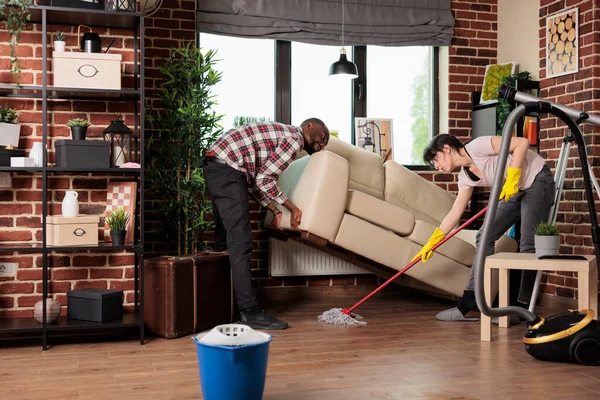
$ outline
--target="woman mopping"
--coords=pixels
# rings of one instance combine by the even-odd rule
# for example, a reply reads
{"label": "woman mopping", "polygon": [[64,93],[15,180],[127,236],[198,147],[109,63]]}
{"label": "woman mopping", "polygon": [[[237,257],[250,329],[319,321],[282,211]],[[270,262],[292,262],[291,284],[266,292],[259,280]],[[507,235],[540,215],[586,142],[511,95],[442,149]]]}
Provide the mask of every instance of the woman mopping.
{"label": "woman mopping", "polygon": [[[490,233],[490,240],[482,246],[486,257],[494,253],[495,242],[514,224],[521,219],[520,241],[520,253],[535,253],[534,240],[535,226],[541,222],[547,222],[554,200],[554,182],[552,174],[541,157],[529,149],[529,142],[526,138],[515,137],[511,139],[505,182],[501,193],[497,211]],[[491,187],[494,179],[501,141],[500,136],[486,136],[477,138],[464,145],[454,135],[442,134],[435,137],[424,151],[423,159],[437,170],[449,173],[460,168],[458,176],[458,195],[451,210],[434,232],[427,243],[415,257],[421,256],[423,263],[433,255],[432,247],[441,241],[458,223],[465,210],[472,195],[474,187]],[[474,289],[474,264],[468,284],[457,306],[437,314],[437,319],[445,321],[472,321],[478,319],[464,317],[468,312],[476,308]],[[531,298],[536,275],[536,271],[523,271],[517,303],[523,307],[527,307]],[[479,246],[481,231],[479,231],[476,239],[477,251],[481,251]]]}

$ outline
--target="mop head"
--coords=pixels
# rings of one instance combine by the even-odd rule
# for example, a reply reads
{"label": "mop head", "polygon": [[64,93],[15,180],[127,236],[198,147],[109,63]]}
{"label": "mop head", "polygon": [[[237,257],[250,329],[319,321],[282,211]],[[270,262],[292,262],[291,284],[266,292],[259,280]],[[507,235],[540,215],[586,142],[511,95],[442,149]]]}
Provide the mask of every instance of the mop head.
{"label": "mop head", "polygon": [[325,312],[317,318],[319,322],[337,325],[364,325],[368,323],[365,321],[358,321],[363,318],[360,315],[352,313],[349,315],[343,312],[341,308],[334,308]]}

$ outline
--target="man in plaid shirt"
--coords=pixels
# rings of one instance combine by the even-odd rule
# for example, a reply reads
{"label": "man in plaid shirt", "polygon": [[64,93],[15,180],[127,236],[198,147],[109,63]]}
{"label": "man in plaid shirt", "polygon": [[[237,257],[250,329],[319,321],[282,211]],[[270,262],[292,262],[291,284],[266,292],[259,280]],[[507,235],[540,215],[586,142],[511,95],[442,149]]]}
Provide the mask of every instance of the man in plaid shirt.
{"label": "man in plaid shirt", "polygon": [[254,328],[265,329],[287,329],[287,323],[267,314],[259,307],[255,291],[252,286],[250,262],[252,250],[252,232],[250,221],[249,196],[273,213],[273,225],[279,230],[282,216],[278,204],[290,210],[290,224],[293,230],[299,230],[303,212],[291,202],[282,192],[277,183],[278,176],[287,168],[301,150],[305,150],[309,155],[321,150],[327,145],[329,138],[328,127],[318,118],[309,118],[298,127],[272,122],[260,122],[231,129],[218,138],[206,153],[205,172],[206,183],[213,203],[213,215],[216,223],[215,238],[215,250],[221,251],[226,249],[229,255],[237,301],[240,309],[240,321]]}

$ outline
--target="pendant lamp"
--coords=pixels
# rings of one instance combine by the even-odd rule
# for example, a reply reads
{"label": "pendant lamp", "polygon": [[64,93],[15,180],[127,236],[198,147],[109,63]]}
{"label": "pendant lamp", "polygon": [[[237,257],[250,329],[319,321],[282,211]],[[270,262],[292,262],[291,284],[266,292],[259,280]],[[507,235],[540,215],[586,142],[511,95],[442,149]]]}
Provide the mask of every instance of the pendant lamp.
{"label": "pendant lamp", "polygon": [[330,68],[329,75],[332,76],[345,78],[354,79],[358,77],[358,70],[356,65],[348,60],[346,56],[346,52],[344,48],[344,21],[345,17],[344,8],[344,1],[342,0],[342,47],[340,53],[340,59],[332,64]]}

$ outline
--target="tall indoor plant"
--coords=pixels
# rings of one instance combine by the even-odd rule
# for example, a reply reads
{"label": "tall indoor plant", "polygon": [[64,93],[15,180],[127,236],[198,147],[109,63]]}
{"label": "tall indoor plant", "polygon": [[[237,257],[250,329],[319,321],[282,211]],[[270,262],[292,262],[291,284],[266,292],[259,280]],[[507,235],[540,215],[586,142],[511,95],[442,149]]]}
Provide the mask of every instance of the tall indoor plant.
{"label": "tall indoor plant", "polygon": [[215,51],[209,50],[204,53],[198,48],[191,44],[185,47],[173,50],[170,56],[158,68],[163,77],[158,93],[160,103],[155,107],[149,107],[148,119],[151,125],[153,132],[147,144],[147,161],[145,167],[146,181],[150,190],[160,199],[156,203],[163,213],[171,234],[175,233],[177,241],[177,251],[179,255],[194,253],[203,248],[201,243],[202,235],[212,228],[212,222],[207,220],[206,215],[212,210],[203,174],[203,164],[205,152],[222,132],[220,124],[221,117],[214,112],[213,107],[216,103],[210,90],[221,80],[221,73],[215,70]]}
{"label": "tall indoor plant", "polygon": [[29,7],[33,4],[33,0],[2,0],[0,3],[0,15],[6,19],[6,25],[10,38],[10,42],[11,74],[17,79],[17,83],[20,84],[21,80],[20,71],[22,70],[16,54],[16,48],[20,40],[21,33],[25,28],[31,17]]}

